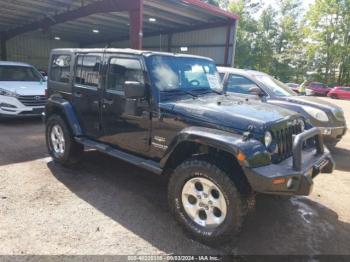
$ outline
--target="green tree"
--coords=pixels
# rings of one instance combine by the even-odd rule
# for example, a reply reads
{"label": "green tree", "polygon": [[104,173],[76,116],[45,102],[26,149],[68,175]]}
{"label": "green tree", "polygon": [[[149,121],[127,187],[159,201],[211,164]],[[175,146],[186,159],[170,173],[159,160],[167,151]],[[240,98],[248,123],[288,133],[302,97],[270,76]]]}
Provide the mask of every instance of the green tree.
{"label": "green tree", "polygon": [[317,0],[311,7],[307,14],[306,20],[307,26],[306,30],[308,37],[310,40],[307,48],[313,62],[312,69],[318,73],[320,79],[330,84],[349,84],[350,80],[349,69],[350,71],[350,0]]}

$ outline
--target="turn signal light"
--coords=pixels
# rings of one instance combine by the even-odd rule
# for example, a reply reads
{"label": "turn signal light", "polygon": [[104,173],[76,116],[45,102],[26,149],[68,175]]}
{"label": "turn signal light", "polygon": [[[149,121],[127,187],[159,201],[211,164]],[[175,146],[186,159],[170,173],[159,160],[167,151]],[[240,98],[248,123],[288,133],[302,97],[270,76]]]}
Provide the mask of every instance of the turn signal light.
{"label": "turn signal light", "polygon": [[272,183],[276,185],[277,184],[282,184],[286,183],[286,179],[284,178],[276,178],[272,180]]}
{"label": "turn signal light", "polygon": [[239,161],[243,161],[247,158],[246,157],[240,150],[237,155],[237,160]]}

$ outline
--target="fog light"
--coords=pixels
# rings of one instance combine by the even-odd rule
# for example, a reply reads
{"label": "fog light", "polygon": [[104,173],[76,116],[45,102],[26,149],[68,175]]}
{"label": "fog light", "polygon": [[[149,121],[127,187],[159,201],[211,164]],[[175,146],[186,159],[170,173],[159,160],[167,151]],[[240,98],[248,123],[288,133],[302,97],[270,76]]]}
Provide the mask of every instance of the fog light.
{"label": "fog light", "polygon": [[0,107],[3,108],[1,107],[12,108],[18,108],[16,106],[6,103],[0,103]]}
{"label": "fog light", "polygon": [[331,129],[327,128],[323,128],[325,129],[322,129],[322,134],[325,135],[331,135],[331,131],[332,133]]}
{"label": "fog light", "polygon": [[288,189],[292,188],[293,184],[293,178],[289,178],[287,181],[286,185]]}

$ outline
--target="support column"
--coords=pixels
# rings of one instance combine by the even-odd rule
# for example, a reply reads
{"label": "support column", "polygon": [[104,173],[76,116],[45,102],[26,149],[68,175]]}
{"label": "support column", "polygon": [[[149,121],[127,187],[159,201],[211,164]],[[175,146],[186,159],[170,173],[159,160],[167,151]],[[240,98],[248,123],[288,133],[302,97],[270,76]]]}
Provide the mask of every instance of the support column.
{"label": "support column", "polygon": [[235,20],[233,24],[232,23],[233,34],[233,38],[232,53],[232,57],[231,66],[234,67],[235,61],[236,45],[237,38],[237,34],[238,20]]}
{"label": "support column", "polygon": [[228,62],[229,56],[229,50],[231,34],[231,26],[232,28],[231,24],[229,24],[227,25],[226,36],[225,50],[224,55],[224,64],[225,66],[229,66]]}
{"label": "support column", "polygon": [[0,37],[1,53],[1,60],[6,61],[7,59],[7,51],[6,44],[7,40],[6,35],[5,33],[1,33]]}
{"label": "support column", "polygon": [[167,49],[168,52],[171,52],[172,42],[172,38],[173,34],[168,34],[168,38]]}
{"label": "support column", "polygon": [[141,50],[143,47],[143,5],[143,0],[135,0],[133,1],[138,1],[138,5],[137,8],[129,11],[130,31],[130,42],[131,48]]}

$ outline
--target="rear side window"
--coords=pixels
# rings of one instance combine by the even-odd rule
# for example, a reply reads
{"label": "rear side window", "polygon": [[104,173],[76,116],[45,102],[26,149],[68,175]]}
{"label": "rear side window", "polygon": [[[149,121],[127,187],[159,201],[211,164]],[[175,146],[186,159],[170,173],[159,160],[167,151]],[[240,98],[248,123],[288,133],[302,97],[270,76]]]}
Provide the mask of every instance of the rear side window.
{"label": "rear side window", "polygon": [[108,78],[108,82],[107,89],[113,91],[124,92],[124,83],[127,81],[134,81],[144,83],[144,79],[143,72],[141,66],[140,61],[136,59],[122,58],[112,58],[109,63]]}
{"label": "rear side window", "polygon": [[67,83],[69,83],[70,79],[70,68],[71,56],[69,55],[53,55],[52,60],[50,72],[50,80],[58,82]]}
{"label": "rear side window", "polygon": [[227,82],[227,91],[229,92],[245,94],[250,94],[249,89],[253,87],[258,87],[255,83],[248,79],[242,76],[231,74],[230,75]]}
{"label": "rear side window", "polygon": [[344,87],[340,89],[343,91],[350,92],[350,87]]}
{"label": "rear side window", "polygon": [[84,55],[80,55],[77,59],[75,71],[75,83],[78,84],[93,87],[98,87],[99,81],[99,75],[101,64],[101,57],[97,56]]}

